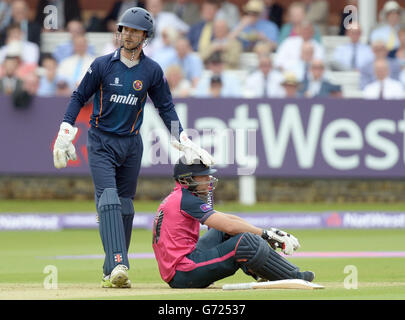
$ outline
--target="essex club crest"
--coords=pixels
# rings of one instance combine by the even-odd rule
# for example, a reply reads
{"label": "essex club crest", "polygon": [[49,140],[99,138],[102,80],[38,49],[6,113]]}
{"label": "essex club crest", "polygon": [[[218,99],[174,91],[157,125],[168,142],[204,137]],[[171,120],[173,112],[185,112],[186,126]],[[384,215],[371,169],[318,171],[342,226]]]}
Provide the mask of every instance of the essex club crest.
{"label": "essex club crest", "polygon": [[138,91],[142,90],[143,86],[143,84],[141,80],[136,80],[133,82],[133,86],[134,90]]}

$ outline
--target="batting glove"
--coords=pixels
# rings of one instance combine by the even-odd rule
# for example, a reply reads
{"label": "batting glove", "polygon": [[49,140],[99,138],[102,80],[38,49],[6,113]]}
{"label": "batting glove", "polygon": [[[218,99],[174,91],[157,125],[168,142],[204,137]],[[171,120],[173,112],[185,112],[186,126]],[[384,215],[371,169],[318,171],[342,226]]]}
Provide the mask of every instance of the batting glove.
{"label": "batting glove", "polygon": [[58,169],[66,167],[69,160],[73,160],[73,161],[77,159],[76,152],[75,148],[72,142],[77,134],[78,128],[72,126],[66,122],[62,122],[59,129],[58,136],[55,142],[53,152],[54,166]]}
{"label": "batting glove", "polygon": [[191,141],[188,137],[184,130],[180,135],[180,142],[176,140],[172,140],[172,145],[177,149],[184,152],[184,155],[186,160],[186,164],[190,165],[194,163],[195,160],[201,160],[201,162],[207,166],[211,166],[215,164],[214,158],[205,150],[201,148]]}
{"label": "batting glove", "polygon": [[268,242],[271,247],[275,250],[279,247],[285,255],[291,255],[300,248],[300,245],[298,239],[292,235],[285,232],[274,228],[270,228],[270,230],[263,230],[262,237],[264,239]]}

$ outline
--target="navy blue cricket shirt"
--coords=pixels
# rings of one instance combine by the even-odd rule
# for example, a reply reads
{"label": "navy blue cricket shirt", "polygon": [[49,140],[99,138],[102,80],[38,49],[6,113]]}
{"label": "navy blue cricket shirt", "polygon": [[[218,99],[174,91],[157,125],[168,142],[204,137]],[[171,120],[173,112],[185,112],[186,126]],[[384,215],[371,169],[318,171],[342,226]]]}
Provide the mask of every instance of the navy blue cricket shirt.
{"label": "navy blue cricket shirt", "polygon": [[80,110],[94,93],[93,110],[90,121],[91,126],[96,127],[104,131],[123,136],[137,135],[143,121],[143,112],[148,94],[169,131],[171,131],[171,121],[178,121],[179,132],[174,132],[176,139],[183,129],[176,113],[167,81],[159,64],[148,57],[141,51],[139,64],[130,68],[120,61],[121,48],[117,48],[113,53],[96,58],[86,73],[79,86],[73,93],[63,121],[74,125]]}

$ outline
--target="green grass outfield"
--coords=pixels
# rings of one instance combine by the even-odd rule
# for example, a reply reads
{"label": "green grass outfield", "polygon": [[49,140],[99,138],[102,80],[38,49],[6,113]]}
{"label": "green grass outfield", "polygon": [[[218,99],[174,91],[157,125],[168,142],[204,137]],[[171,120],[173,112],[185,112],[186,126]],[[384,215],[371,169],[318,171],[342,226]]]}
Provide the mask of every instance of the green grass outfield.
{"label": "green grass outfield", "polygon": [[[226,283],[251,282],[251,278],[239,271],[233,276],[215,283],[212,287],[205,289],[170,289],[160,278],[155,259],[130,259],[131,268],[129,274],[134,286],[130,289],[103,289],[99,287],[102,271],[103,260],[99,258],[76,259],[80,255],[102,255],[103,251],[97,230],[64,230],[55,232],[49,231],[0,231],[0,299],[103,299],[206,300],[317,299],[405,299],[405,258],[289,258],[292,262],[298,265],[304,270],[313,270],[316,274],[315,282],[325,286],[325,290],[268,290],[224,291],[220,288]],[[300,239],[302,252],[317,251],[333,252],[338,251],[405,251],[405,229],[375,230],[349,230],[325,229],[323,230],[289,230]],[[93,211],[93,202],[39,202],[0,201],[0,212],[73,212]],[[405,209],[405,205],[357,205],[343,204],[301,205],[261,204],[251,211],[299,211],[364,210],[399,211]],[[152,253],[151,240],[151,231],[135,229],[133,233],[130,253]],[[47,265],[55,266],[57,271],[58,289],[44,289],[44,282],[49,275],[43,272]],[[358,273],[358,289],[344,289],[345,278],[353,275],[344,272],[346,266],[355,266]],[[157,203],[142,203],[142,208],[138,211],[150,211]],[[234,208],[241,212],[236,204],[224,205],[217,210],[230,211]]]}
{"label": "green grass outfield", "polygon": [[[366,210],[371,211],[405,211],[405,202],[395,203],[302,203],[278,203],[260,202],[252,206],[242,205],[236,202],[227,202],[223,203],[216,203],[215,207],[218,211],[227,212],[288,212],[309,212],[332,211],[362,211]],[[14,212],[18,213],[25,212],[59,213],[70,212],[95,212],[95,206],[94,201],[85,201],[39,200],[0,200],[0,213],[5,212]],[[135,210],[139,212],[156,212],[159,205],[159,201],[134,201]]]}

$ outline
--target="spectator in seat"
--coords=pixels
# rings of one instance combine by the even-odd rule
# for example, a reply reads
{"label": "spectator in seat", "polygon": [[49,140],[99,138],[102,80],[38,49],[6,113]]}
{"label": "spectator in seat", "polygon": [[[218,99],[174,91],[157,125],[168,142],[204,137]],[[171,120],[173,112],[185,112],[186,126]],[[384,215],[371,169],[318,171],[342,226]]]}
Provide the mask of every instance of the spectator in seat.
{"label": "spectator in seat", "polygon": [[[35,43],[40,47],[41,45],[40,40],[41,42],[41,25],[39,25],[34,21],[29,20],[29,8],[25,0],[14,0],[11,5],[12,13],[10,24],[18,24],[23,32],[23,40]],[[6,36],[4,30],[1,36],[0,45],[4,45]]]}
{"label": "spectator in seat", "polygon": [[149,41],[147,46],[144,49],[145,54],[149,56],[153,56],[157,52],[164,46],[162,38],[162,31],[169,27],[175,28],[181,35],[186,35],[191,27],[187,24],[172,12],[164,11],[163,8],[163,4],[162,0],[146,0],[146,10],[148,10],[152,16],[154,20],[155,24],[155,33],[153,38]]}
{"label": "spectator in seat", "polygon": [[185,98],[190,96],[192,88],[190,81],[184,78],[183,72],[180,66],[176,65],[172,65],[167,68],[165,72],[165,76],[167,80],[173,98]]}
{"label": "spectator in seat", "polygon": [[341,45],[335,48],[333,55],[331,66],[335,71],[357,71],[363,68],[366,63],[373,59],[373,52],[371,48],[368,44],[364,44],[360,42],[362,31],[360,25],[357,23],[353,23],[347,27],[346,31],[346,35],[350,39],[349,43]]}
{"label": "spectator in seat", "polygon": [[172,65],[177,58],[177,52],[175,47],[176,43],[180,36],[177,30],[172,27],[168,27],[163,30],[161,35],[163,44],[162,48],[151,56],[152,59],[158,63],[161,67],[164,72],[170,65]]}
{"label": "spectator in seat", "polygon": [[29,73],[25,75],[25,82],[17,75],[17,71],[21,63],[21,59],[17,52],[13,53],[9,52],[6,56],[3,62],[2,67],[2,75],[0,78],[0,93],[11,97],[13,104],[16,108],[24,108],[29,106],[33,95],[35,94],[35,83],[33,84],[31,75],[33,73]]}
{"label": "spectator in seat", "polygon": [[310,67],[313,60],[315,59],[314,54],[315,49],[314,48],[314,43],[310,41],[307,41],[302,43],[301,50],[301,54],[299,60],[293,60],[290,64],[286,64],[284,72],[291,72],[295,74],[298,80],[298,81],[302,82],[308,80],[310,72]]}
{"label": "spectator in seat", "polygon": [[365,86],[375,81],[376,79],[374,64],[375,61],[381,59],[386,59],[389,65],[390,74],[390,78],[397,80],[399,80],[399,75],[401,71],[401,67],[397,59],[392,58],[388,57],[388,52],[385,41],[377,41],[372,44],[373,55],[374,53],[373,59],[369,60],[360,70],[360,88],[363,90]]}
{"label": "spectator in seat", "polygon": [[39,61],[39,57],[40,51],[38,45],[32,42],[24,40],[22,31],[19,24],[11,24],[7,29],[7,35],[6,42],[5,46],[0,48],[0,64],[4,59],[6,54],[10,46],[10,45],[14,45],[17,43],[21,48],[21,58],[24,63],[37,65]]}
{"label": "spectator in seat", "polygon": [[220,8],[220,4],[218,0],[209,0],[202,3],[201,12],[201,21],[197,22],[190,27],[188,34],[188,38],[190,42],[192,48],[194,52],[203,51],[209,45],[214,35],[213,30],[213,26],[215,18]]}
{"label": "spectator in seat", "polygon": [[201,59],[197,53],[193,52],[190,43],[186,37],[180,37],[176,42],[175,47],[176,51],[176,55],[173,60],[170,64],[175,64],[180,65],[184,73],[185,78],[191,82],[193,88],[196,87],[202,75],[204,67],[203,63]]}
{"label": "spectator in seat", "polygon": [[[37,65],[36,63],[27,63],[23,61],[23,47],[22,42],[18,41],[11,41],[7,46],[7,50],[3,52],[6,57],[8,56],[13,57],[17,57],[19,62],[17,65],[17,69],[15,70],[17,78],[23,79],[26,75],[30,73],[35,72]],[[4,62],[5,58],[3,58]]]}
{"label": "spectator in seat", "polygon": [[[81,36],[85,36],[86,32],[84,26],[82,22],[78,20],[71,20],[67,25],[67,30],[70,35],[70,40],[57,46],[54,51],[53,55],[59,64],[61,61],[73,55],[74,55],[74,38]],[[93,45],[87,45],[87,54],[95,56],[95,49]]]}
{"label": "spectator in seat", "polygon": [[338,86],[333,84],[324,78],[325,66],[323,60],[318,60],[314,59],[311,64],[311,70],[310,75],[308,80],[302,82],[301,87],[299,91],[301,96],[308,98],[319,97],[329,97],[338,95],[337,93],[341,92],[341,88]]}
{"label": "spectator in seat", "polygon": [[272,54],[273,47],[272,44],[266,41],[260,41],[256,43],[253,49],[253,54],[254,52],[257,56],[266,55],[271,56]]}
{"label": "spectator in seat", "polygon": [[226,0],[218,0],[220,4],[220,6],[215,18],[218,19],[222,19],[226,20],[231,30],[232,29],[239,23],[240,18],[240,14],[238,6],[230,1]]}
{"label": "spectator in seat", "polygon": [[249,0],[245,6],[243,7],[244,13],[239,24],[231,31],[231,37],[238,38],[242,42],[244,51],[251,52],[258,41],[266,41],[272,43],[274,48],[276,47],[279,35],[279,30],[276,24],[268,20],[261,18],[261,16],[265,8],[262,0]]}
{"label": "spectator in seat", "polygon": [[240,58],[242,51],[242,47],[241,43],[237,40],[229,37],[229,29],[228,22],[224,19],[215,19],[213,27],[213,32],[214,36],[210,43],[204,48],[199,51],[200,56],[204,61],[208,59],[214,52],[219,51],[224,60],[225,68],[228,69],[235,69],[239,68]]}
{"label": "spectator in seat", "polygon": [[55,96],[57,92],[57,87],[58,79],[56,78],[58,65],[56,59],[50,54],[48,54],[43,56],[39,73],[39,86],[37,94],[38,96],[45,97]]}
{"label": "spectator in seat", "polygon": [[369,84],[364,88],[363,93],[363,97],[366,99],[405,99],[405,92],[404,87],[401,82],[391,78],[389,76],[390,71],[389,66],[387,59],[377,59],[374,63],[374,70],[376,77],[376,81]]}
{"label": "spectator in seat", "polygon": [[278,98],[283,96],[284,92],[283,88],[281,87],[281,83],[284,79],[282,74],[278,71],[273,68],[271,57],[267,55],[258,56],[259,65],[257,70],[250,74],[246,79],[244,85],[244,96],[247,98]]}
{"label": "spectator in seat", "polygon": [[290,72],[285,72],[283,75],[283,79],[281,83],[281,85],[284,91],[281,97],[282,98],[298,98],[299,96],[299,87],[300,83],[294,73]]}
{"label": "spectator in seat", "polygon": [[0,93],[6,95],[12,95],[16,91],[21,90],[23,86],[22,80],[18,77],[16,72],[21,62],[20,56],[10,53],[5,58],[2,64],[2,75],[0,78]]}
{"label": "spectator in seat", "polygon": [[220,52],[215,52],[207,61],[207,72],[204,73],[199,82],[198,85],[194,91],[194,96],[199,97],[207,97],[211,96],[211,80],[212,76],[216,76],[220,77],[221,81],[221,88],[220,97],[232,97],[236,98],[242,96],[242,88],[239,79],[236,75],[232,70],[226,70],[223,61],[222,56]]}
{"label": "spectator in seat", "polygon": [[389,52],[399,46],[398,32],[400,28],[401,16],[403,10],[399,4],[395,1],[389,1],[385,3],[385,4],[381,13],[382,24],[373,30],[370,37],[371,42],[380,41],[384,41]]}
{"label": "spectator in seat", "polygon": [[165,2],[163,11],[172,12],[179,18],[183,21],[190,26],[197,22],[200,17],[200,9],[197,3],[196,3],[191,0],[172,0]]}
{"label": "spectator in seat", "polygon": [[[306,21],[311,22],[307,19],[306,10],[306,5],[302,2],[293,2],[288,8],[287,18],[287,22],[283,24],[282,28],[281,28],[279,37],[278,41],[278,45],[282,44],[287,38],[296,36],[300,34],[300,26]],[[314,28],[314,32],[311,36],[319,43],[321,43],[321,34],[317,26],[313,26]]]}
{"label": "spectator in seat", "polygon": [[303,43],[307,42],[312,44],[314,51],[314,59],[318,59],[323,60],[325,56],[325,51],[322,45],[316,41],[313,37],[315,30],[313,25],[310,21],[304,20],[301,24],[297,29],[298,34],[295,36],[287,38],[277,49],[274,61],[275,67],[279,69],[283,72],[286,70],[288,70],[291,65],[298,62],[301,58],[302,48]]}
{"label": "spectator in seat", "polygon": [[57,74],[58,79],[62,79],[66,81],[70,87],[71,91],[75,90],[77,86],[87,71],[93,61],[95,57],[87,53],[88,45],[86,37],[82,35],[83,36],[76,36],[73,41],[74,49],[74,54],[66,59],[62,60],[58,67]]}

